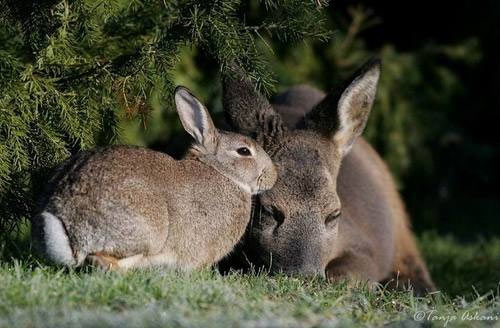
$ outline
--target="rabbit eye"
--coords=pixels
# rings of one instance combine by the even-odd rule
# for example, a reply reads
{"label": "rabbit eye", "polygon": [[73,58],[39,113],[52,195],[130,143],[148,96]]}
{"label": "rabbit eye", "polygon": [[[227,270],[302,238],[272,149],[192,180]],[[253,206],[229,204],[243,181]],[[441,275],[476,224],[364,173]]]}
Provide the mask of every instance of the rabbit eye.
{"label": "rabbit eye", "polygon": [[237,149],[237,153],[242,156],[250,156],[251,154],[250,150],[246,147],[242,147]]}

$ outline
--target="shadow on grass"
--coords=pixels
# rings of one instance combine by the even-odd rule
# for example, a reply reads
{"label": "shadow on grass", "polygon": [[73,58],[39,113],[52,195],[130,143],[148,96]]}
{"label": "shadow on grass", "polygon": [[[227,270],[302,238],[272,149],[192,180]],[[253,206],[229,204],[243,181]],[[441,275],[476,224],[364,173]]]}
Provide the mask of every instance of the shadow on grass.
{"label": "shadow on grass", "polygon": [[31,240],[31,227],[29,222],[24,222],[18,226],[17,226],[15,230],[8,233],[0,233],[0,262],[5,263],[9,263],[13,262],[18,261],[26,262],[27,259],[32,259],[36,252],[32,245]]}

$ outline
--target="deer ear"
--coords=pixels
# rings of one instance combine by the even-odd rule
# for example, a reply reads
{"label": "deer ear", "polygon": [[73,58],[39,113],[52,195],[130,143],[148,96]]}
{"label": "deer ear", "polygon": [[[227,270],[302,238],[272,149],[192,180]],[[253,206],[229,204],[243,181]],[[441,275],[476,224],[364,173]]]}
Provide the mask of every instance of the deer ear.
{"label": "deer ear", "polygon": [[306,128],[316,131],[321,134],[332,138],[340,149],[342,155],[347,154],[357,138],[363,132],[376,95],[381,66],[380,60],[372,60],[363,66],[340,95],[337,93],[331,93],[319,104],[312,110],[305,120]]}
{"label": "deer ear", "polygon": [[178,86],[175,91],[175,97],[176,108],[185,131],[191,135],[199,145],[203,146],[206,151],[211,152],[215,151],[218,137],[218,132],[212,121],[208,111],[205,107],[186,87]]}
{"label": "deer ear", "polygon": [[272,107],[266,98],[257,92],[240,67],[231,66],[223,77],[223,105],[226,118],[230,125],[237,130],[242,133],[250,135],[256,135],[258,140],[274,138],[281,133],[285,128],[280,116]]}

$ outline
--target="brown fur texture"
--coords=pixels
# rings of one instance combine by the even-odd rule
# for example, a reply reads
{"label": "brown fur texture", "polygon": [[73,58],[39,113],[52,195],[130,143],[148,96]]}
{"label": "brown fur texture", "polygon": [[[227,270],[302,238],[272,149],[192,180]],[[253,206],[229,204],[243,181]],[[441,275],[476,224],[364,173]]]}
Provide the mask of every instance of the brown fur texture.
{"label": "brown fur texture", "polygon": [[[258,196],[258,207],[248,229],[241,251],[255,264],[268,266],[273,271],[325,276],[331,280],[351,278],[380,282],[392,281],[393,286],[411,283],[416,293],[432,291],[434,286],[416,246],[404,207],[388,169],[380,157],[366,141],[359,137],[365,126],[375,97],[380,71],[380,62],[373,61],[366,64],[344,88],[325,96],[322,92],[308,86],[297,86],[276,97],[273,106],[264,100],[237,71],[225,78],[224,89],[225,109],[229,121],[236,130],[253,134],[269,153],[278,170],[278,180],[272,189]],[[284,118],[276,124],[277,112]],[[267,122],[271,119],[275,123],[270,126]],[[237,253],[226,264],[237,258]]]}
{"label": "brown fur texture", "polygon": [[47,193],[42,196],[40,214],[33,219],[33,236],[46,256],[58,264],[73,266],[80,265],[87,259],[107,269],[117,270],[161,265],[188,270],[213,264],[232,250],[243,234],[251,215],[251,195],[271,188],[276,179],[275,168],[266,152],[251,139],[238,134],[218,131],[213,125],[207,111],[200,102],[185,89],[178,89],[176,93],[177,109],[184,127],[196,141],[185,159],[177,161],[165,154],[139,147],[117,146],[79,154],[62,166],[49,185]]}

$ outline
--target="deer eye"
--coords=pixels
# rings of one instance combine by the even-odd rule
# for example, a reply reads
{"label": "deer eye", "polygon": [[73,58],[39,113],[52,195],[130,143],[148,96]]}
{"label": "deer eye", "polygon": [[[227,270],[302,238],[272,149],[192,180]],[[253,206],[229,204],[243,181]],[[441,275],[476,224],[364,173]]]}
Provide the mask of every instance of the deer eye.
{"label": "deer eye", "polygon": [[327,226],[335,221],[341,215],[341,211],[340,208],[335,210],[330,214],[328,215],[325,221],[325,225],[327,225]]}
{"label": "deer eye", "polygon": [[250,156],[251,154],[250,150],[246,147],[242,147],[237,149],[237,153],[242,156]]}

